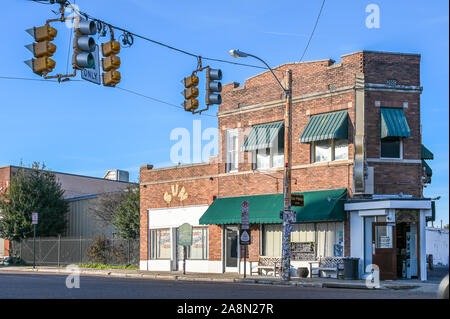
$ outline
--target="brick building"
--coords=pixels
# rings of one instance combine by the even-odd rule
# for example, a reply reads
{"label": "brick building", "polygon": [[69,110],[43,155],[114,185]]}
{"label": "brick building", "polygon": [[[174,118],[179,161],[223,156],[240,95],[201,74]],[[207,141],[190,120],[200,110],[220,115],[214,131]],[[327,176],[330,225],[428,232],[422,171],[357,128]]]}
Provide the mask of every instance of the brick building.
{"label": "brick building", "polygon": [[[372,263],[380,266],[382,278],[401,278],[407,267],[412,277],[426,278],[424,233],[427,219],[432,216],[432,200],[423,198],[423,184],[430,182],[431,170],[424,160],[434,157],[421,143],[420,106],[420,55],[364,51],[343,55],[340,64],[330,59],[298,63],[288,63],[273,70],[281,80],[288,69],[292,70],[293,84],[292,153],[292,192],[304,194],[305,206],[296,208],[297,221],[291,238],[292,242],[312,243],[313,256],[290,261],[293,266],[307,266],[309,260],[324,256],[350,256],[360,258],[359,268],[362,278],[368,274]],[[141,270],[180,270],[183,251],[176,244],[178,226],[186,222],[193,225],[194,243],[188,250],[187,272],[243,272],[243,249],[239,246],[238,231],[241,215],[240,207],[242,200],[249,200],[252,243],[248,247],[248,267],[253,267],[260,256],[281,256],[281,223],[279,213],[283,206],[284,124],[285,96],[268,70],[246,80],[243,86],[233,82],[222,87],[222,102],[217,113],[219,133],[219,154],[211,157],[209,162],[156,169],[151,165],[142,166],[140,172],[141,194]],[[411,247],[411,238],[415,239],[415,247]]]}

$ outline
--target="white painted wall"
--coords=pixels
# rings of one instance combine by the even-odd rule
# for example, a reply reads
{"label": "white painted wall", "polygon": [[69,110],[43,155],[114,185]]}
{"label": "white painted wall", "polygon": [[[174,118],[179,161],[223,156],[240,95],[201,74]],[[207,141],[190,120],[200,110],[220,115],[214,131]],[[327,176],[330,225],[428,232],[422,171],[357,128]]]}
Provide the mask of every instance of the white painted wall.
{"label": "white painted wall", "polygon": [[173,208],[155,209],[148,209],[149,217],[149,229],[160,228],[170,228],[174,227],[176,228],[180,226],[184,223],[188,223],[194,226],[199,226],[199,220],[208,208],[208,205],[202,205],[198,206],[178,207]]}
{"label": "white painted wall", "polygon": [[433,264],[436,265],[441,264],[449,267],[449,231],[450,230],[446,229],[427,227],[426,230],[426,255],[433,254]]}
{"label": "white painted wall", "polygon": [[359,258],[359,271],[360,277],[364,272],[363,266],[364,264],[364,221],[363,217],[358,214],[358,211],[352,211],[350,214],[350,256],[355,258]]}

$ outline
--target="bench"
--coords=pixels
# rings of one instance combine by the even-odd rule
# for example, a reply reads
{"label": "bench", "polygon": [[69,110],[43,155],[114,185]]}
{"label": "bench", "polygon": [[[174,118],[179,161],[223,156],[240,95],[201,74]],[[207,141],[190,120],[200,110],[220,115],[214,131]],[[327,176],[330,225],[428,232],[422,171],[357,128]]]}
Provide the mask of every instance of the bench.
{"label": "bench", "polygon": [[[260,256],[258,261],[258,265],[256,267],[252,267],[250,271],[251,275],[255,272],[260,275],[262,275],[262,271],[264,270],[267,276],[269,272],[273,272],[273,275],[276,276],[279,271],[281,264],[281,257]],[[253,270],[255,269],[256,271]]]}
{"label": "bench", "polygon": [[[310,277],[313,277],[313,275],[317,275],[320,278],[323,271],[325,273],[325,277],[332,277],[328,274],[328,272],[335,273],[335,277],[332,278],[338,278],[339,276],[339,271],[344,269],[343,265],[343,261],[342,257],[320,257],[319,260],[309,262],[310,266]],[[313,264],[318,264],[318,267],[313,267]],[[312,272],[316,269],[317,273]]]}

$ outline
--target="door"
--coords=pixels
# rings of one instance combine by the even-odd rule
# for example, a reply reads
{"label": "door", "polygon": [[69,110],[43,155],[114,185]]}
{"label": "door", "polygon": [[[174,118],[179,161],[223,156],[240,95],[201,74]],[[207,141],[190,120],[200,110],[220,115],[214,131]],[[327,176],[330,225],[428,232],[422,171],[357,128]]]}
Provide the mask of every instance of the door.
{"label": "door", "polygon": [[396,257],[396,229],[395,224],[384,222],[377,222],[372,224],[372,262],[379,267],[380,273],[380,280],[394,280],[397,278]]}
{"label": "door", "polygon": [[238,236],[238,232],[237,228],[226,227],[225,230],[225,272],[238,272],[239,250]]}

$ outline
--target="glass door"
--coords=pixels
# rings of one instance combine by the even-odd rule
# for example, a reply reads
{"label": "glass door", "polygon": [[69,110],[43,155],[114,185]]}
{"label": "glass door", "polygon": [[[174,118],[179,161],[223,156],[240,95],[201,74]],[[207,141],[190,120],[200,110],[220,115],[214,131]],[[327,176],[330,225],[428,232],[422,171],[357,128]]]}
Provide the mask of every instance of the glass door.
{"label": "glass door", "polygon": [[225,230],[225,272],[238,272],[239,250],[238,236],[238,232],[237,228],[231,227],[226,227]]}

